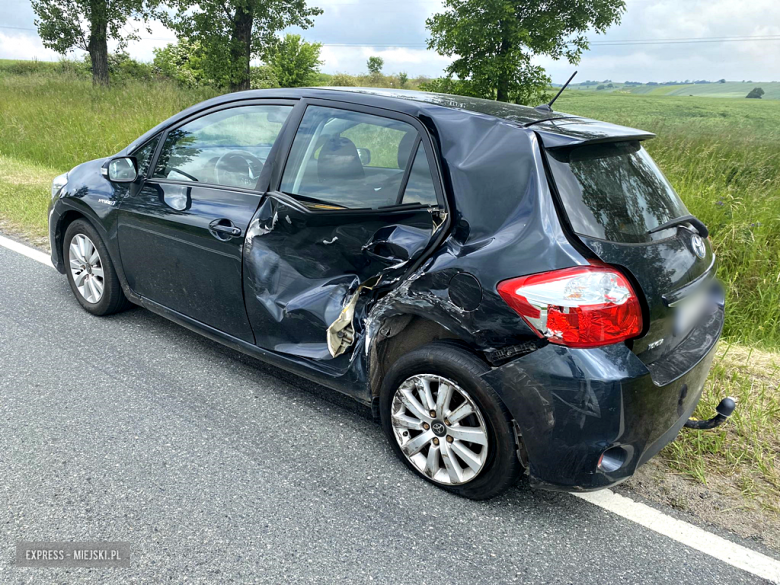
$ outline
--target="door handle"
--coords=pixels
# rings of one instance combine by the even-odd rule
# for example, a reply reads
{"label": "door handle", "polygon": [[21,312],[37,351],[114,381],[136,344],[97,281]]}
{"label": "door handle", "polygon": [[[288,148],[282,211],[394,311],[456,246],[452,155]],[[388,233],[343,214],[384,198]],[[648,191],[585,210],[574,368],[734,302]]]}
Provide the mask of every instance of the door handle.
{"label": "door handle", "polygon": [[233,237],[237,237],[242,234],[242,230],[236,226],[228,219],[218,219],[213,221],[209,224],[209,228],[213,235],[219,239],[229,239]]}

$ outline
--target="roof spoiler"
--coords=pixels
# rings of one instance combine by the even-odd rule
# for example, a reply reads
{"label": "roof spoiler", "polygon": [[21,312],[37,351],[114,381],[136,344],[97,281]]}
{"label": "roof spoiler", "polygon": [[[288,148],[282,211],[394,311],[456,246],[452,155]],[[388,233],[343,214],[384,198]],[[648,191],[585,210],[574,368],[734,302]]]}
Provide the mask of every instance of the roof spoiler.
{"label": "roof spoiler", "polygon": [[560,132],[538,129],[536,132],[539,136],[544,147],[549,150],[562,149],[578,146],[615,142],[628,142],[648,140],[656,137],[654,133],[618,126],[606,125],[612,128],[599,128],[597,132],[590,132],[591,136],[587,136],[589,128],[584,132],[577,132],[575,128],[555,128]]}

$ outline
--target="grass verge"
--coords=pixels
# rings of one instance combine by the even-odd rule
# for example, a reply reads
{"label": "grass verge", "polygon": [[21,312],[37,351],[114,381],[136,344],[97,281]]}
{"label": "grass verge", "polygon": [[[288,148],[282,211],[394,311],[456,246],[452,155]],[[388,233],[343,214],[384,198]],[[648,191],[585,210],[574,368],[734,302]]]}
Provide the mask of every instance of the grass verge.
{"label": "grass verge", "polygon": [[708,418],[714,414],[716,405],[724,396],[733,396],[739,405],[729,421],[717,429],[706,432],[684,429],[677,440],[668,446],[661,454],[673,469],[701,483],[707,483],[707,478],[716,475],[734,479],[734,486],[748,499],[767,509],[780,514],[780,471],[777,466],[780,452],[780,428],[777,423],[780,418],[780,354],[752,349],[736,345],[722,344],[712,368],[696,413],[699,418]]}
{"label": "grass verge", "polygon": [[693,513],[705,520],[746,537],[758,540],[780,551],[780,396],[780,353],[762,351],[741,346],[721,343],[695,416],[709,419],[720,399],[729,395],[737,399],[738,406],[730,420],[717,429],[708,431],[682,430],[678,437],[629,481],[627,486],[647,498]]}
{"label": "grass verge", "polygon": [[5,232],[24,236],[38,246],[48,247],[47,209],[50,197],[50,187],[52,178],[61,172],[54,168],[22,161],[0,154],[0,225]]}

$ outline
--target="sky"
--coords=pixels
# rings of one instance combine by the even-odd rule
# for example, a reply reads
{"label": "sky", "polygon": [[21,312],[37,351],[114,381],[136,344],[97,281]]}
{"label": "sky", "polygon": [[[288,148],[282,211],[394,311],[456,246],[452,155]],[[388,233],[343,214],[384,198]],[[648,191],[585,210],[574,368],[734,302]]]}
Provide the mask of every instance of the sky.
{"label": "sky", "polygon": [[[620,24],[614,25],[604,35],[590,34],[591,48],[576,66],[544,57],[536,57],[536,62],[547,70],[555,83],[563,83],[576,68],[579,72],[576,81],[597,80],[655,82],[706,79],[766,81],[780,80],[780,3],[776,0],[627,0],[627,8]],[[309,0],[309,4],[323,8],[324,14],[316,18],[314,27],[301,32],[306,40],[322,43],[323,71],[327,73],[343,72],[353,74],[365,72],[367,57],[379,55],[385,60],[384,73],[407,72],[411,78],[420,75],[440,76],[450,60],[424,48],[427,36],[425,19],[443,8],[441,0]],[[34,27],[34,15],[29,0],[0,0],[0,58],[54,60],[60,56],[43,47]],[[159,23],[152,23],[151,35],[141,30],[142,41],[129,44],[128,53],[137,60],[152,61],[154,48],[175,41],[174,34]],[[775,37],[762,40],[744,37]]]}

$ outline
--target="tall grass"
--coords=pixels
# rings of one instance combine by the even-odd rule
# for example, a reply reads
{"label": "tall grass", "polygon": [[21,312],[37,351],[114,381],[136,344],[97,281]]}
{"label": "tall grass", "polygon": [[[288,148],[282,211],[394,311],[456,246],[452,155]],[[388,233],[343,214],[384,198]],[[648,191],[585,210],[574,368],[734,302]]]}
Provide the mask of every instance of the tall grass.
{"label": "tall grass", "polygon": [[0,154],[52,167],[65,171],[82,162],[115,153],[146,131],[172,115],[191,105],[217,94],[213,89],[183,89],[170,82],[146,83],[130,80],[108,89],[93,86],[90,80],[74,75],[5,75],[0,78]]}
{"label": "tall grass", "polygon": [[584,92],[571,92],[562,96],[556,106],[563,111],[648,130],[658,135],[645,145],[672,183],[691,212],[708,225],[719,262],[719,276],[727,285],[727,314],[725,336],[734,341],[769,347],[780,347],[780,101],[651,96],[588,94]]}

